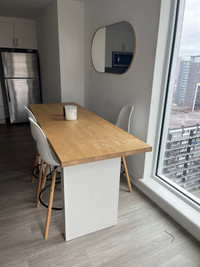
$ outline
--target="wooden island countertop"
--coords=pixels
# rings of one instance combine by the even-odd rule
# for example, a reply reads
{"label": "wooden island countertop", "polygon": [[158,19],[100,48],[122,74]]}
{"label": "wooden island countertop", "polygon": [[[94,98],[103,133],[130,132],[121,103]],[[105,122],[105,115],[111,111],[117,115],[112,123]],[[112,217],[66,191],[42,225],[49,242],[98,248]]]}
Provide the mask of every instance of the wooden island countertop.
{"label": "wooden island countertop", "polygon": [[[37,104],[30,104],[29,106],[36,118],[38,123],[41,127],[59,160],[62,167],[70,166],[85,163],[119,157],[148,152],[152,150],[151,146],[119,128],[95,114],[75,103],[68,103]],[[77,106],[77,120],[73,121],[66,121],[63,115],[63,106],[68,104]]]}

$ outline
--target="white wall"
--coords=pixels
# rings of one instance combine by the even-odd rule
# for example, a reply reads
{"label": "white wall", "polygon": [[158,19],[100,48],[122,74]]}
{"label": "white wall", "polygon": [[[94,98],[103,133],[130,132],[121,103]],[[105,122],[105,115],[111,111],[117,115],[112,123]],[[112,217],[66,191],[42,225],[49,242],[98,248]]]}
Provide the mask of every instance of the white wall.
{"label": "white wall", "polygon": [[[155,57],[157,40],[160,9],[160,0],[123,0],[125,1],[118,0],[112,1],[100,0],[87,0],[85,3],[85,107],[90,109],[110,121],[115,123],[119,112],[123,105],[128,103],[133,104],[135,108],[132,117],[132,122],[131,133],[146,142],[151,96]],[[94,32],[99,28],[114,23],[127,20],[134,27],[136,34],[136,54],[135,59],[129,71],[122,75],[97,73],[92,66],[90,54],[91,43]],[[128,164],[130,174],[136,177],[143,177],[144,155],[129,156]]]}
{"label": "white wall", "polygon": [[82,2],[69,0],[57,0],[58,10],[58,18],[59,40],[60,65],[61,85],[61,102],[70,101],[74,101],[81,105],[84,105],[84,5]]}
{"label": "white wall", "polygon": [[41,78],[42,92],[43,102],[60,102],[61,100],[60,72],[59,53],[58,34],[57,11],[57,2],[53,1],[40,15],[36,21],[36,25],[37,39],[38,49],[40,60]]}

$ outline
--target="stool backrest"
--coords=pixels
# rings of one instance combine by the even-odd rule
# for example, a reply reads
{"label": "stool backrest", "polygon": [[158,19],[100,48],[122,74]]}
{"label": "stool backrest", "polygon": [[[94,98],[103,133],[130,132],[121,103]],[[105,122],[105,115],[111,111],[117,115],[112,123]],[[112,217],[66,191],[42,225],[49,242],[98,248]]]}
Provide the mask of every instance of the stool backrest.
{"label": "stool backrest", "polygon": [[130,121],[131,117],[134,107],[133,105],[129,104],[128,104],[124,106],[121,110],[118,117],[116,125],[117,126],[125,131],[127,131],[129,134],[130,128]]}
{"label": "stool backrest", "polygon": [[33,119],[29,117],[29,119],[31,126],[36,134],[36,138],[37,148],[39,153],[41,157],[44,161],[45,162],[50,165],[56,166],[60,166],[59,162],[52,150],[51,151],[50,146],[45,135],[43,131],[40,127]]}
{"label": "stool backrest", "polygon": [[35,117],[33,113],[31,111],[27,106],[24,106],[25,110],[26,109],[28,117],[32,118],[35,122],[37,122]]}
{"label": "stool backrest", "polygon": [[[31,119],[35,122],[37,122],[35,116],[34,115],[28,107],[24,106],[24,108],[25,108],[27,112],[28,118],[33,118]],[[31,124],[31,133],[34,140],[36,141],[36,134],[33,127],[32,126]]]}

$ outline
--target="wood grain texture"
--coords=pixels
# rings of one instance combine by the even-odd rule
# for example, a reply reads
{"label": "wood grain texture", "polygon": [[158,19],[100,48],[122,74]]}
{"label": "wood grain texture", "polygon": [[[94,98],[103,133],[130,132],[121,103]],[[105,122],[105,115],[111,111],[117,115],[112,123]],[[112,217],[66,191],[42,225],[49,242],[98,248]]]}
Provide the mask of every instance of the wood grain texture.
{"label": "wood grain texture", "polygon": [[[28,125],[0,125],[0,166],[1,170],[0,175],[0,267],[52,267],[56,266],[69,267],[172,267],[200,267],[200,243],[195,239],[155,204],[141,193],[135,187],[132,193],[127,193],[128,190],[125,176],[121,177],[119,202],[118,223],[116,226],[73,240],[69,242],[65,242],[63,234],[62,215],[62,211],[52,211],[49,235],[47,240],[43,239],[45,220],[44,214],[46,210],[42,205],[38,208],[35,207],[34,198],[36,185],[37,181],[30,183],[30,175],[35,157],[36,152]],[[54,206],[59,207],[61,194],[60,188],[56,188],[54,195]],[[43,194],[43,200],[48,202],[49,196],[49,192]],[[174,238],[172,243],[172,237],[167,232],[173,234]]]}
{"label": "wood grain texture", "polygon": [[50,190],[49,199],[47,213],[46,218],[46,222],[44,235],[44,239],[47,239],[48,237],[49,228],[51,215],[52,210],[52,206],[54,194],[55,183],[56,179],[56,169],[54,169],[52,179]]}
{"label": "wood grain texture", "polygon": [[[131,135],[88,110],[83,108],[75,103],[55,103],[53,104],[33,104],[29,105],[37,120],[43,130],[55,152],[59,160],[62,167],[74,165],[111,158],[131,155],[135,154],[148,152],[152,150],[151,146]],[[72,104],[77,106],[78,119],[75,121],[66,121],[63,115],[63,106],[67,104]]]}

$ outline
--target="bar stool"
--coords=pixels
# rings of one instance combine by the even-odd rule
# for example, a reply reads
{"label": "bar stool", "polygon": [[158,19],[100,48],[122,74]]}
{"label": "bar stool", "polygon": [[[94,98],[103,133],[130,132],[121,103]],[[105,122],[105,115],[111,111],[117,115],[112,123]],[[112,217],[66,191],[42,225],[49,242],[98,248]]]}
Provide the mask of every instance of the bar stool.
{"label": "bar stool", "polygon": [[[118,117],[116,124],[116,126],[120,128],[129,133],[130,131],[130,121],[132,113],[134,108],[133,105],[129,104],[126,104],[121,110]],[[130,179],[127,167],[126,161],[124,156],[122,156],[122,163],[124,167],[125,172],[128,185],[130,193],[131,191],[132,193],[132,188],[131,186]]]}
{"label": "bar stool", "polygon": [[[36,177],[36,173],[35,175],[37,167],[39,167],[40,164],[41,164],[41,169],[40,167],[39,175],[43,175],[42,174],[43,166],[44,161],[43,163],[43,160],[40,161],[42,162],[39,164],[38,165],[39,155],[38,151],[37,151],[34,164],[34,168],[33,168],[31,181],[33,182],[34,181],[34,177]],[[37,122],[35,117],[28,107],[24,106],[25,110],[26,109],[28,117],[32,118],[34,122]],[[34,140],[36,143],[36,136],[34,131],[31,126],[31,133]],[[40,173],[41,170],[41,174]]]}
{"label": "bar stool", "polygon": [[57,167],[61,166],[57,158],[53,152],[42,129],[40,127],[32,118],[29,118],[30,123],[36,135],[36,138],[37,148],[42,158],[46,163],[46,167],[42,182],[41,184],[41,177],[38,178],[38,183],[36,196],[36,200],[37,206],[39,202],[39,198],[40,190],[41,192],[44,188],[46,181],[46,176],[50,165],[54,167],[51,185],[49,199],[47,214],[46,219],[45,231],[44,235],[44,239],[48,239],[48,235],[50,220],[52,207],[56,177]]}

